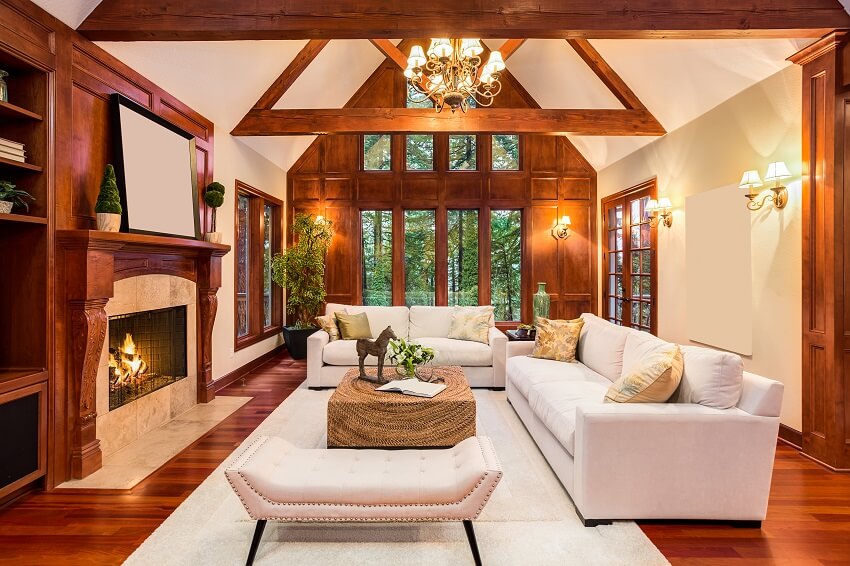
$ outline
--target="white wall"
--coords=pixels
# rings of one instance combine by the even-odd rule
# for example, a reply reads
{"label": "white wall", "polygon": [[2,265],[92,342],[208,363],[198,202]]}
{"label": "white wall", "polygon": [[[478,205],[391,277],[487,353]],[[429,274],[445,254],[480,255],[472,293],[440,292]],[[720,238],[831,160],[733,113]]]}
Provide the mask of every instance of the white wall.
{"label": "white wall", "polygon": [[[233,246],[235,217],[234,183],[237,179],[284,200],[286,193],[286,170],[311,142],[311,137],[300,137],[241,140],[228,135],[232,129],[301,48],[304,41],[276,41],[272,42],[179,42],[98,43],[106,50],[212,121],[215,125],[214,148],[214,178],[226,186],[227,193],[224,205],[217,212],[217,230],[224,233],[224,242]],[[223,258],[222,287],[217,294],[218,308],[213,337],[213,373],[215,379],[247,363],[280,344],[283,339],[278,335],[234,353],[234,255],[232,251]],[[275,164],[257,151],[276,159]]]}
{"label": "white wall", "polygon": [[[753,298],[753,354],[744,360],[747,371],[780,380],[786,385],[781,421],[788,426],[801,431],[801,302],[801,207],[800,178],[802,166],[801,147],[801,70],[793,65],[747,89],[696,119],[599,172],[598,192],[600,199],[657,175],[659,196],[669,196],[675,208],[673,227],[658,229],[659,303],[659,336],[668,340],[687,344],[685,266],[686,262],[684,202],[687,196],[720,187],[737,185],[744,170],[757,168],[763,176],[769,162],[784,160],[795,177],[789,183],[790,202],[783,211],[764,209],[751,215]],[[719,216],[716,230],[724,230],[724,219]],[[741,189],[740,207],[744,207],[746,202]],[[723,268],[721,264],[716,272],[722,278]]]}

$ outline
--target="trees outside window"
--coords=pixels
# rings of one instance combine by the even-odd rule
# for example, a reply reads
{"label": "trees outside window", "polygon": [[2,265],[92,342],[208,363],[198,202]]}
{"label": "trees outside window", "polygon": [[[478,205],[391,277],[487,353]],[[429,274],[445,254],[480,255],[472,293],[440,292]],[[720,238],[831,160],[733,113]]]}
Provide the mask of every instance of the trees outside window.
{"label": "trees outside window", "polygon": [[363,169],[369,171],[389,171],[391,168],[391,136],[388,134],[369,134],[363,136]]}
{"label": "trees outside window", "polygon": [[478,210],[470,209],[468,210],[451,210],[447,211],[448,235],[448,305],[474,306],[478,305],[479,299],[478,280],[479,270],[478,239],[479,219]]}
{"label": "trees outside window", "polygon": [[433,135],[408,135],[406,138],[406,169],[414,171],[432,171],[434,168],[434,139]]}
{"label": "trees outside window", "polygon": [[507,321],[521,321],[521,274],[522,258],[521,242],[522,214],[520,210],[492,210],[490,219],[491,227],[491,302],[495,309],[496,320]]}
{"label": "trees outside window", "polygon": [[508,170],[512,171],[519,170],[519,136],[515,134],[497,134],[492,136],[492,160],[491,164],[492,170]]}
{"label": "trees outside window", "polygon": [[448,139],[449,145],[449,170],[455,171],[470,170],[477,170],[477,137],[474,135],[449,135]]}
{"label": "trees outside window", "polygon": [[389,306],[393,304],[392,291],[392,211],[380,210],[363,210],[361,214],[362,266],[362,297],[364,305]]}
{"label": "trees outside window", "polygon": [[419,305],[435,305],[435,210],[405,210],[404,215],[404,246],[405,302],[406,306]]}

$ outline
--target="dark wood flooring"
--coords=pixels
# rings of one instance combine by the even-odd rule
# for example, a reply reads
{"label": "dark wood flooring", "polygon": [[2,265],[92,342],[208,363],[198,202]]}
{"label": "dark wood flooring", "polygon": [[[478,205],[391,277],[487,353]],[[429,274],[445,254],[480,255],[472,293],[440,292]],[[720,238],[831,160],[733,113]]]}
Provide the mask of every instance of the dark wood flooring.
{"label": "dark wood flooring", "polygon": [[[247,377],[244,386],[239,380],[217,394],[253,396],[252,400],[132,490],[108,492],[83,490],[29,493],[0,511],[0,564],[31,565],[103,565],[120,564],[304,379],[307,366],[281,355],[260,367]],[[641,528],[673,564],[705,565],[784,564],[796,566],[850,564],[850,475],[835,474],[804,458],[790,447],[778,446],[768,518],[761,529],[738,529],[720,524],[678,523],[641,523]]]}

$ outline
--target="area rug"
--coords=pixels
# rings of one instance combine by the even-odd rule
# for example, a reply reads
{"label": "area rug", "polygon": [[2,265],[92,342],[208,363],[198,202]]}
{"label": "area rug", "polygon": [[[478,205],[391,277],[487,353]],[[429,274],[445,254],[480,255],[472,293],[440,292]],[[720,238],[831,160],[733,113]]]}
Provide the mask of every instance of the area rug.
{"label": "area rug", "polygon": [[[576,516],[573,504],[506,399],[505,392],[474,391],[478,408],[478,434],[491,437],[504,471],[503,478],[475,526],[483,563],[489,565],[660,565],[669,563],[634,522],[625,521],[594,528],[585,528]],[[237,454],[258,435],[278,435],[303,448],[326,446],[326,407],[331,391],[313,392],[302,386],[268,417],[236,451],[192,493],[188,499],[129,557],[125,564],[142,566],[199,565],[244,565],[254,526],[222,472]],[[461,523],[365,524],[280,524],[268,523],[255,564],[329,565],[380,564],[433,566],[473,564]]]}

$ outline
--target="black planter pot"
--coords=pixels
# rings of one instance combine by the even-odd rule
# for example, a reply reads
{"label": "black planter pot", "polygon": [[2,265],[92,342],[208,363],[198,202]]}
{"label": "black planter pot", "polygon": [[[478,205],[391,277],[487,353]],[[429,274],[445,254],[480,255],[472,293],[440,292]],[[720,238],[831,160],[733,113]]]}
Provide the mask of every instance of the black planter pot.
{"label": "black planter pot", "polygon": [[284,326],[283,333],[285,344],[293,359],[306,359],[307,355],[307,338],[318,330],[318,328],[297,328],[293,326]]}

